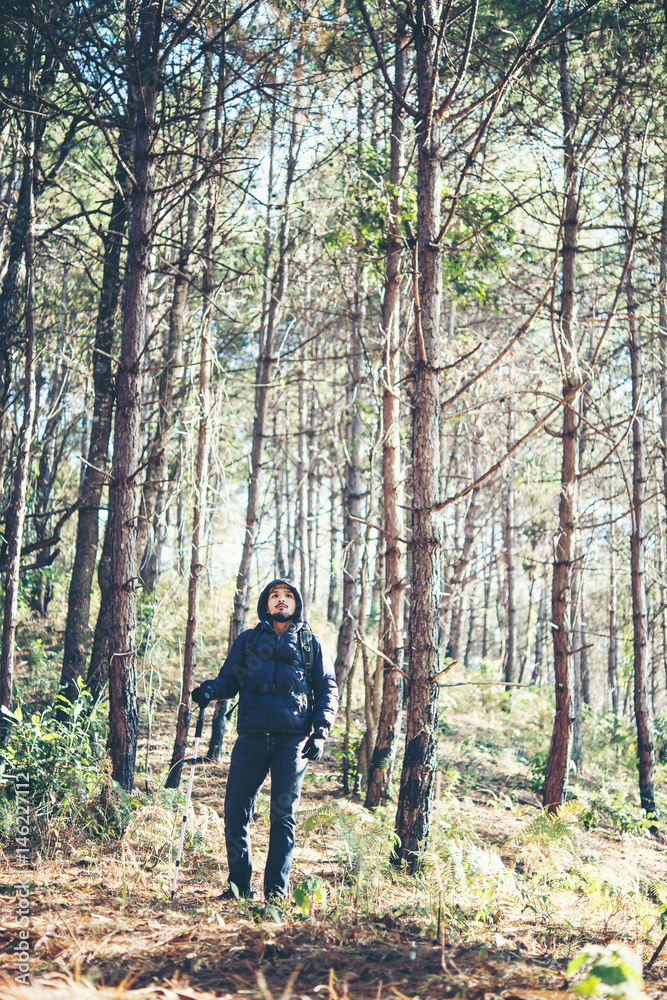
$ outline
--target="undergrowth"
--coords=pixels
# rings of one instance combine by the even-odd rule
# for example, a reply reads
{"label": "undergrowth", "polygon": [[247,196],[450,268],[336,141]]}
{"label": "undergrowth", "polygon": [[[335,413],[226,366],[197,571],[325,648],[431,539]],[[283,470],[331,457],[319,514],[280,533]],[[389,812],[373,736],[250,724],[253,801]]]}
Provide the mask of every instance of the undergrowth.
{"label": "undergrowth", "polygon": [[[667,891],[660,880],[641,873],[641,864],[613,863],[605,854],[604,843],[625,844],[629,851],[648,842],[647,821],[638,805],[633,729],[610,712],[586,715],[583,766],[571,775],[569,800],[557,814],[546,814],[538,804],[552,716],[551,695],[541,690],[511,694],[484,687],[471,703],[470,688],[453,689],[447,694],[439,750],[439,789],[429,843],[422,845],[421,870],[414,876],[390,860],[397,846],[392,805],[370,813],[360,803],[332,791],[338,775],[314,768],[305,788],[294,871],[294,907],[280,914],[281,919],[307,919],[324,911],[332,921],[343,915],[413,922],[436,938],[445,932],[471,941],[521,923],[534,927],[544,942],[580,942],[585,935],[616,936],[635,945],[660,931],[667,911]],[[162,663],[169,651],[168,629],[160,631],[148,617],[142,645],[142,685],[149,707],[144,716],[148,730],[144,753],[147,791],[122,792],[111,783],[105,750],[107,705],[94,706],[83,687],[74,705],[67,705],[68,724],[59,723],[52,708],[25,711],[7,746],[8,774],[29,759],[33,840],[43,857],[57,859],[74,855],[84,863],[104,856],[120,867],[124,903],[138,889],[167,906],[185,794],[184,787],[173,792],[148,783],[148,773],[161,774],[171,744],[172,708],[180,693],[178,671]],[[218,792],[225,778],[214,768],[197,773],[196,797],[189,810],[181,877],[184,885],[214,890],[225,882],[224,829]],[[9,838],[16,821],[12,783],[6,776],[0,797],[0,837]],[[319,792],[322,782],[314,778],[327,778],[326,801],[313,807],[307,791]],[[255,828],[266,838],[268,815],[261,806]],[[658,757],[667,757],[660,749],[667,724],[658,720]],[[667,765],[658,764],[657,798],[664,795],[659,783]],[[360,713],[351,738],[358,738],[364,723]],[[214,805],[196,798],[207,787]],[[159,613],[174,615],[168,601]],[[216,658],[220,650],[211,643],[210,654]]]}
{"label": "undergrowth", "polygon": [[[29,775],[30,832],[34,842],[48,851],[66,828],[76,828],[83,832],[92,832],[99,823],[94,813],[103,786],[109,781],[105,749],[107,704],[94,705],[87,690],[81,685],[76,701],[71,703],[61,695],[39,713],[35,712],[24,714],[20,705],[16,708],[17,724],[13,724],[3,753],[6,763],[5,782],[0,795],[0,829],[8,836],[15,817],[15,788],[13,776],[22,772]],[[66,721],[60,721],[56,716],[58,709],[64,713]]]}

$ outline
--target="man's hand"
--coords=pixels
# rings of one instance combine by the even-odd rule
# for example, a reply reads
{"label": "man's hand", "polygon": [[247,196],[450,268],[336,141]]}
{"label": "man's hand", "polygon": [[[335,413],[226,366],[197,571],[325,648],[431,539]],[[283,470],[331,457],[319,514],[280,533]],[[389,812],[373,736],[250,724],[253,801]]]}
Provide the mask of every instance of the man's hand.
{"label": "man's hand", "polygon": [[205,708],[211,699],[212,695],[209,681],[205,681],[202,685],[194,689],[191,694],[191,699],[201,708]]}
{"label": "man's hand", "polygon": [[325,739],[320,734],[312,734],[307,739],[302,751],[302,757],[314,761],[320,761],[323,756],[325,743]]}

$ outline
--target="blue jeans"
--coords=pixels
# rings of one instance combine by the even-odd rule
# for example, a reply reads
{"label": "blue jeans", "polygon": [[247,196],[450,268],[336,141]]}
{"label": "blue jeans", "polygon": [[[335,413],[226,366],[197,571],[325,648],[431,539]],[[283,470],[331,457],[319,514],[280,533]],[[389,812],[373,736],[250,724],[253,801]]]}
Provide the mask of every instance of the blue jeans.
{"label": "blue jeans", "polygon": [[295,841],[296,820],[307,761],[300,755],[306,739],[304,735],[240,734],[232,750],[225,800],[225,831],[230,883],[235,883],[240,895],[249,895],[252,872],[252,853],[249,828],[258,794],[267,775],[271,772],[271,794],[269,847],[264,878],[264,895],[286,896],[287,892]]}

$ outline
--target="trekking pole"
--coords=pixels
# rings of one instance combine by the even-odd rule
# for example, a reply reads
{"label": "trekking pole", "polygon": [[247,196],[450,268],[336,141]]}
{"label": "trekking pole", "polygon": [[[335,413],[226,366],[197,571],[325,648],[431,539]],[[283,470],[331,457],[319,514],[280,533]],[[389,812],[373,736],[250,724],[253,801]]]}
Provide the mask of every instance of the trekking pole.
{"label": "trekking pole", "polygon": [[202,734],[205,706],[201,705],[196,725],[191,766],[186,795],[180,838],[175,866],[171,896],[171,900],[173,901],[176,889],[178,876],[185,836],[189,805],[191,797],[192,790],[199,743]]}

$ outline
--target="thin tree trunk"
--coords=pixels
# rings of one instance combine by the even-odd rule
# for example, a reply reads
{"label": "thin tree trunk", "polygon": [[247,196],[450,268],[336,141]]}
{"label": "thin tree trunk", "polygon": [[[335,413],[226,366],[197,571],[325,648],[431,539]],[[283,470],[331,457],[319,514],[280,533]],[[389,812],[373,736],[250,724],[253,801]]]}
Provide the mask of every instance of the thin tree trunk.
{"label": "thin tree trunk", "polygon": [[363,532],[361,522],[364,518],[366,489],[364,475],[365,445],[362,405],[360,397],[363,378],[362,326],[363,322],[360,281],[362,277],[357,273],[354,296],[355,300],[353,321],[351,325],[349,340],[347,395],[347,417],[345,427],[345,475],[343,491],[343,556],[342,621],[338,634],[336,659],[334,667],[339,690],[341,693],[349,674],[354,656],[354,633],[358,626],[360,573]]}
{"label": "thin tree trunk", "polygon": [[[400,732],[404,689],[402,670],[403,656],[404,596],[404,558],[401,540],[403,533],[401,482],[400,402],[396,388],[400,380],[400,283],[401,277],[400,190],[404,121],[400,102],[394,97],[392,109],[390,180],[392,186],[387,231],[387,259],[382,318],[385,341],[385,356],[382,403],[383,432],[382,447],[382,498],[384,537],[384,584],[381,620],[381,648],[384,655],[382,700],[374,749],[371,757],[365,805],[368,809],[388,802]],[[407,33],[404,20],[398,19],[395,44],[395,88],[399,95],[405,90]]]}
{"label": "thin tree trunk", "polygon": [[77,678],[85,675],[89,636],[90,598],[99,540],[99,509],[106,476],[114,399],[111,359],[115,325],[122,282],[120,271],[121,252],[127,221],[126,168],[119,158],[115,176],[114,194],[109,222],[104,239],[104,263],[92,361],[94,393],[93,415],[81,490],[81,506],[78,515],[75,555],[69,589],[60,690],[71,703],[77,696]]}
{"label": "thin tree trunk", "polygon": [[212,240],[215,212],[209,213],[208,230],[211,236],[206,249],[206,278],[203,289],[206,306],[202,322],[199,375],[199,426],[194,491],[194,502],[190,575],[188,590],[188,616],[185,641],[181,693],[175,738],[169,774],[165,783],[167,788],[177,788],[180,784],[190,716],[190,699],[196,667],[199,624],[199,607],[202,566],[202,528],[205,523],[209,440],[208,430],[210,369],[209,348],[209,334],[212,290],[211,286]]}
{"label": "thin tree trunk", "polygon": [[[479,508],[479,487],[471,490],[463,524],[463,539],[458,557],[447,585],[447,590],[451,592],[450,602],[455,602],[452,608],[450,628],[447,643],[447,655],[457,661],[460,657],[460,647],[463,613],[463,602],[469,565],[477,527],[477,516]],[[472,445],[472,482],[476,481],[479,475],[479,454],[482,429],[478,424],[475,429]]]}
{"label": "thin tree trunk", "polygon": [[274,413],[273,426],[273,435],[276,452],[276,463],[274,469],[274,500],[276,516],[274,557],[274,574],[276,578],[285,578],[286,570],[283,549],[284,542],[282,521],[283,517],[283,508],[287,501],[285,491],[281,489],[284,478],[284,464],[287,460],[287,456],[283,452],[283,463],[279,465],[280,450],[278,432],[278,413],[277,409]]}
{"label": "thin tree trunk", "polygon": [[440,471],[439,435],[440,417],[440,317],[442,294],[442,264],[439,244],[441,188],[438,123],[430,118],[434,102],[437,106],[437,65],[439,6],[431,0],[417,0],[415,33],[418,101],[420,117],[418,126],[417,233],[415,288],[415,328],[414,401],[412,432],[412,563],[409,636],[410,664],[410,690],[406,729],[406,745],[401,776],[396,823],[400,845],[394,852],[394,861],[404,861],[409,872],[415,873],[429,836],[437,763],[438,641],[441,541],[440,516],[432,509],[439,499]]}
{"label": "thin tree trunk", "polygon": [[476,626],[477,622],[476,607],[474,599],[474,595],[472,595],[468,617],[468,629],[465,650],[463,660],[463,665],[466,670],[470,669],[474,647]]}
{"label": "thin tree trunk", "polygon": [[530,580],[528,602],[525,627],[526,640],[524,650],[521,656],[520,668],[518,678],[518,684],[523,683],[524,676],[530,655],[532,622],[533,600],[535,581],[533,569],[530,569]]}
{"label": "thin tree trunk", "polygon": [[337,623],[339,619],[340,592],[338,564],[339,556],[339,539],[341,531],[340,520],[340,506],[341,494],[338,469],[340,468],[336,444],[335,435],[331,444],[332,458],[332,469],[330,479],[330,545],[329,568],[329,587],[327,607],[327,617],[330,622]]}
{"label": "thin tree trunk", "polygon": [[292,517],[294,505],[291,490],[290,463],[290,430],[291,422],[289,400],[289,393],[285,392],[285,418],[284,451],[285,458],[284,465],[284,486],[283,493],[287,501],[286,506],[286,520],[285,535],[287,550],[287,578],[293,580],[295,576],[295,568],[296,553],[292,528]]}
{"label": "thin tree trunk", "polygon": [[488,556],[484,561],[485,573],[483,591],[484,595],[481,656],[482,660],[488,659],[490,646],[489,639],[489,624],[488,622],[491,599],[491,590],[493,566],[495,558],[495,523],[492,522]]}
{"label": "thin tree trunk", "polygon": [[116,412],[114,438],[113,480],[111,492],[111,612],[109,668],[110,720],[108,743],[112,764],[112,777],[126,790],[133,788],[138,730],[138,716],[136,674],[136,580],[138,575],[137,540],[137,519],[139,511],[139,487],[137,480],[140,458],[141,396],[140,362],[145,341],[154,194],[154,151],[157,99],[161,84],[158,57],[159,38],[162,20],[162,0],[143,0],[136,19],[139,35],[136,62],[143,99],[135,116],[134,186],[131,198],[131,213],[120,359],[116,379]]}
{"label": "thin tree trunk", "polygon": [[98,566],[98,583],[100,591],[100,602],[86,678],[86,685],[95,704],[102,695],[108,681],[109,663],[109,647],[111,616],[111,516],[109,512],[106,523],[102,550]]}
{"label": "thin tree trunk", "polygon": [[[551,811],[557,810],[565,800],[569,775],[573,730],[573,686],[571,653],[572,631],[570,615],[572,544],[577,515],[577,495],[580,423],[575,397],[563,406],[563,445],[559,510],[559,521],[553,570],[552,595],[552,629],[554,649],[555,695],[555,717],[542,802]],[[574,142],[575,122],[572,99],[569,58],[569,28],[561,35],[559,60],[561,103],[563,116],[565,191],[562,261],[562,278],[560,324],[557,332],[563,379],[563,398],[570,397],[580,383],[576,338],[577,323],[576,278],[579,220],[579,169]]]}
{"label": "thin tree trunk", "polygon": [[536,628],[535,643],[535,651],[534,666],[531,681],[532,684],[541,685],[543,673],[543,661],[544,639],[546,627],[547,607],[547,591],[548,587],[546,575],[542,581]]}
{"label": "thin tree trunk", "polygon": [[581,767],[583,752],[582,680],[581,667],[581,657],[582,635],[580,597],[581,599],[583,553],[581,550],[580,531],[577,527],[574,534],[577,540],[571,574],[571,592],[572,650],[571,656],[573,684],[572,695],[572,706],[573,710],[572,723],[573,728],[572,743],[572,758],[579,772]]}
{"label": "thin tree trunk", "polygon": [[[660,445],[662,465],[663,493],[663,501],[667,511],[667,160],[663,168],[662,210],[660,232],[659,257],[659,350],[660,362],[658,378],[661,408],[660,417]],[[667,610],[665,606],[665,598],[661,595],[661,625],[663,637],[663,656],[666,684],[667,682]],[[665,542],[664,536],[660,543],[664,562]]]}
{"label": "thin tree trunk", "polygon": [[[345,458],[345,480],[342,497],[343,513],[343,575],[342,620],[339,630],[334,668],[339,691],[342,692],[355,655],[354,633],[358,626],[360,611],[360,577],[363,531],[361,521],[364,517],[364,468],[366,452],[362,414],[363,359],[366,309],[363,269],[358,258],[354,268],[353,313],[348,322],[348,372],[346,389]],[[357,81],[357,159],[361,164],[363,145],[363,95],[360,77]],[[358,209],[362,208],[358,197]]]}
{"label": "thin tree trunk", "polygon": [[[186,233],[177,263],[169,320],[169,329],[166,361],[161,373],[158,398],[158,421],[156,433],[151,445],[142,497],[141,515],[138,522],[138,552],[142,558],[140,572],[144,589],[149,593],[154,590],[159,574],[157,554],[164,536],[164,510],[170,490],[168,482],[168,449],[174,422],[174,389],[176,378],[182,367],[182,346],[189,292],[191,284],[192,258],[197,236],[200,196],[200,186],[195,184],[188,198]],[[210,115],[212,64],[212,55],[209,50],[206,55],[202,77],[201,106],[196,128],[196,164],[203,163],[203,151],[207,123]],[[153,521],[154,540],[150,545],[150,529]]]}
{"label": "thin tree trunk", "polygon": [[609,600],[609,634],[608,657],[608,683],[611,706],[614,713],[619,712],[618,663],[618,621],[616,571],[616,546],[614,516],[613,493],[610,502],[609,557],[610,561]]}
{"label": "thin tree trunk", "polygon": [[[575,607],[574,622],[574,635],[575,655],[577,659],[580,689],[579,708],[581,735],[581,747],[583,747],[583,729],[582,706],[591,704],[586,622],[586,578],[587,554],[590,550],[590,544],[582,547],[581,530],[577,529],[577,547],[578,553],[573,574],[573,594],[572,599]],[[580,474],[584,463],[585,452],[589,437],[587,420],[588,402],[588,391],[585,386],[580,398],[581,413],[582,415],[579,442],[579,462]],[[581,765],[581,753],[576,764]]]}
{"label": "thin tree trunk", "polygon": [[[0,262],[0,281],[4,281],[5,268],[8,263],[5,257],[5,248],[9,231],[9,221],[10,207],[12,203],[16,186],[16,178],[21,160],[19,150],[18,136],[11,126],[11,120],[8,120],[3,130],[3,156],[6,149],[6,141],[11,133],[12,142],[11,157],[7,173],[2,180],[2,190],[0,190],[0,203],[3,207],[0,211]],[[0,487],[2,484],[2,478],[0,474]]]}
{"label": "thin tree trunk", "polygon": [[665,584],[665,559],[664,550],[665,542],[664,513],[658,501],[656,519],[658,530],[658,541],[657,564],[660,600],[660,633],[661,639],[660,644],[661,654],[659,658],[662,662],[667,682],[667,588]]}
{"label": "thin tree trunk", "polygon": [[661,404],[660,441],[662,463],[663,485],[663,499],[667,510],[667,162],[663,170],[663,197],[660,233],[659,260],[659,345],[660,363],[658,377]]}
{"label": "thin tree trunk", "polygon": [[[311,384],[307,438],[308,436],[308,482],[307,495],[308,499],[307,522],[307,560],[309,569],[308,586],[309,601],[316,607],[317,603],[318,532],[319,490],[320,481],[318,471],[318,443],[317,434],[319,411],[318,412],[315,384]],[[315,354],[315,344],[311,348]],[[315,371],[312,378],[316,378]]]}
{"label": "thin tree trunk", "polygon": [[[646,417],[643,393],[643,366],[641,331],[638,320],[634,268],[631,263],[627,269],[626,288],[630,342],[632,389],[633,435],[633,503],[631,521],[631,582],[633,618],[634,684],[634,704],[637,733],[637,757],[641,806],[648,815],[655,815],[654,777],[655,771],[655,758],[653,740],[653,723],[648,688],[648,620],[645,561],[646,553],[646,514],[645,510],[647,471],[644,425]],[[628,253],[632,253],[633,242],[632,235],[636,222],[636,211],[631,208],[629,166],[630,135],[627,126],[623,137],[621,195],[625,226],[624,235]]]}
{"label": "thin tree trunk", "polygon": [[[188,590],[188,609],[180,700],[173,751],[166,787],[177,788],[180,783],[190,718],[190,700],[197,663],[197,653],[201,575],[204,567],[202,554],[206,546],[207,498],[209,457],[210,365],[210,345],[213,298],[214,240],[220,191],[220,179],[212,179],[209,184],[204,241],[204,266],[202,278],[202,295],[204,304],[201,329],[199,376],[199,425],[194,490],[194,500],[190,570]],[[210,100],[212,69],[212,54],[208,53],[206,59],[201,112],[198,125],[198,147],[203,158],[205,150],[205,134]],[[207,155],[214,156],[220,147],[220,124],[225,92],[226,80],[224,72],[225,52],[221,52],[213,136]],[[227,703],[224,699],[215,707],[219,719],[213,723],[210,751],[219,753],[222,744]],[[193,210],[191,217],[196,221],[197,212]]]}
{"label": "thin tree trunk", "polygon": [[[366,645],[362,645],[360,653],[362,661],[364,694],[364,713],[366,728],[358,749],[354,792],[356,796],[366,793],[371,753],[374,746],[377,733],[377,723],[374,711],[374,683],[371,674],[371,663],[370,652]],[[360,594],[358,624],[358,632],[364,639],[366,627],[366,610],[368,599],[370,526],[366,525],[362,562],[360,569]],[[374,509],[374,499],[372,495],[369,504],[369,515]],[[372,485],[374,478],[374,471],[371,467],[369,480]]]}
{"label": "thin tree trunk", "polygon": [[[307,449],[308,412],[307,401],[306,370],[306,350],[304,346],[300,353],[298,378],[298,420],[297,481],[296,526],[297,544],[299,559],[299,583],[303,599],[304,615],[307,619],[310,603],[309,574],[308,557],[309,553],[308,538],[308,487],[309,469]],[[305,340],[307,335],[305,329],[302,335]]]}
{"label": "thin tree trunk", "polygon": [[[586,598],[587,594],[586,583],[586,558],[583,562],[579,601],[580,605],[579,617],[580,629],[580,670],[582,703],[591,707],[590,673],[588,651],[589,646],[586,619]],[[590,544],[587,551],[590,551]]]}
{"label": "thin tree trunk", "polygon": [[[36,409],[34,427],[42,427],[37,473],[32,488],[32,543],[43,544],[35,564],[44,568],[33,570],[30,603],[31,610],[42,617],[46,617],[53,594],[52,574],[45,569],[51,565],[58,553],[46,544],[53,536],[52,495],[71,428],[62,426],[68,411],[63,401],[69,387],[69,373],[67,365],[62,362],[66,329],[69,266],[68,253],[66,248],[63,255],[63,268],[61,294],[58,303],[58,323],[54,346],[56,361],[47,376],[44,366],[36,379]],[[47,387],[46,397],[41,415],[38,409],[41,391],[43,386]]]}
{"label": "thin tree trunk", "polygon": [[[504,679],[509,685],[516,680],[517,672],[518,630],[518,615],[515,592],[515,544],[516,526],[514,481],[512,459],[508,462],[503,529],[506,571],[507,615],[507,626],[504,671]],[[515,414],[510,402],[508,417],[507,440],[509,449],[514,436]]]}
{"label": "thin tree trunk", "polygon": [[[25,96],[29,109],[25,116],[25,143],[24,176],[26,212],[24,254],[27,284],[25,302],[25,357],[23,397],[23,415],[19,437],[18,452],[14,476],[12,502],[8,528],[7,571],[5,583],[4,608],[0,654],[0,705],[12,708],[12,687],[15,652],[21,548],[26,510],[26,500],[30,469],[30,450],[36,406],[35,367],[35,262],[34,239],[34,204],[33,197],[35,154],[35,122],[32,107],[34,92],[34,51],[35,37],[34,28],[30,25],[25,60]],[[8,736],[8,728],[0,719],[0,746]]]}

